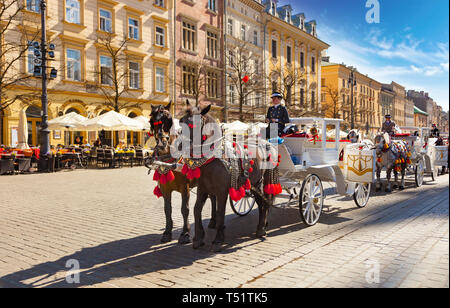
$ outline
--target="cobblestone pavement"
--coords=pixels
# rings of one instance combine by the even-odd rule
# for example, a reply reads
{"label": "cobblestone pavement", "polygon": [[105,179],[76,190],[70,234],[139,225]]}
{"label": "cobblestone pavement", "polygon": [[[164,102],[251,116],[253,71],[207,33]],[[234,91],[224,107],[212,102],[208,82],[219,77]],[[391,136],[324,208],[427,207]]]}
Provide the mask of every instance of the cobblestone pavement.
{"label": "cobblestone pavement", "polygon": [[[209,249],[215,230],[208,230],[206,247],[194,251],[190,245],[181,246],[176,243],[182,227],[179,194],[174,195],[174,242],[159,244],[165,224],[163,202],[152,195],[153,184],[144,167],[128,169],[100,170],[81,170],[52,174],[0,176],[0,286],[39,287],[449,287],[449,175],[439,177],[437,182],[428,182],[417,190],[410,181],[406,190],[389,194],[375,192],[366,209],[357,209],[351,198],[327,197],[325,210],[318,225],[308,228],[302,223],[297,209],[273,209],[270,214],[268,235],[265,240],[255,239],[258,212],[254,210],[248,217],[239,218],[227,208],[226,231],[227,248],[221,253],[212,253]],[[80,283],[69,284],[65,279],[73,265],[71,259],[80,263]],[[210,205],[208,200],[204,215],[204,226],[208,223]],[[196,198],[192,195],[191,206]]]}

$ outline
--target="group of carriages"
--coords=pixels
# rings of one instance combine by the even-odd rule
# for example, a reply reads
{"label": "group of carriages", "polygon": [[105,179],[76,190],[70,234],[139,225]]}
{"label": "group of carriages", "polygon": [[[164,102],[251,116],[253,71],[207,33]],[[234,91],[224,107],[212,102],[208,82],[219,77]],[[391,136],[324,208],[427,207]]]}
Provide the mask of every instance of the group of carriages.
{"label": "group of carriages", "polygon": [[[352,131],[349,136],[343,137],[341,130],[341,120],[321,118],[297,118],[290,121],[293,128],[280,137],[265,141],[259,140],[253,159],[250,150],[252,142],[249,137],[243,145],[237,144],[235,134],[228,138],[226,133],[220,143],[221,153],[230,152],[227,158],[220,158],[201,157],[197,159],[170,158],[167,153],[168,139],[158,142],[154,155],[146,165],[151,169],[156,169],[154,179],[159,182],[155,189],[155,195],[164,197],[167,222],[162,242],[171,240],[172,220],[167,215],[171,213],[170,194],[175,190],[182,194],[182,211],[184,219],[184,227],[179,242],[184,243],[190,242],[188,217],[189,213],[189,192],[193,187],[197,187],[197,199],[194,210],[195,226],[194,248],[202,246],[204,234],[201,218],[201,213],[206,199],[210,197],[212,204],[211,220],[209,226],[218,230],[214,244],[222,244],[224,240],[224,227],[225,205],[230,204],[233,212],[242,217],[250,213],[257,203],[260,217],[256,236],[266,235],[268,208],[280,205],[298,207],[301,218],[306,225],[311,226],[318,222],[323,209],[326,191],[323,183],[329,183],[337,195],[348,196],[353,199],[357,207],[362,208],[368,204],[373,184],[376,191],[381,190],[381,170],[385,170],[387,179],[386,192],[392,191],[390,176],[394,172],[395,182],[393,188],[404,189],[406,179],[413,178],[417,187],[421,187],[427,174],[433,182],[439,174],[448,170],[448,140],[437,139],[430,134],[431,129],[410,127],[401,128],[401,133],[391,135],[380,133],[372,140],[363,140],[357,131]],[[164,139],[164,126],[169,126],[173,119],[167,120],[168,115],[160,109],[153,109],[151,122],[158,124],[153,129],[157,139]],[[197,114],[201,119],[198,125],[202,126],[207,122],[207,111],[194,108],[180,120],[193,129],[197,126],[193,122],[193,115]],[[207,143],[207,139],[205,135],[200,141],[201,145]],[[195,142],[192,138],[190,150],[195,148]],[[270,162],[271,168],[260,168]],[[280,198],[287,201],[280,204]],[[166,152],[160,150],[166,148]]]}

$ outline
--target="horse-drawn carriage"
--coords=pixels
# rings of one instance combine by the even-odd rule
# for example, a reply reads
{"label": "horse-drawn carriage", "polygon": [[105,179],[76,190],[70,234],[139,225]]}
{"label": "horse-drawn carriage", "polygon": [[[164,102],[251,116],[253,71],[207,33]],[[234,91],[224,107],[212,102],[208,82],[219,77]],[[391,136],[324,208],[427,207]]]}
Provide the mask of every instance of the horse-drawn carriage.
{"label": "horse-drawn carriage", "polygon": [[[366,206],[370,197],[371,185],[374,181],[374,174],[376,158],[375,151],[364,144],[353,144],[346,140],[339,140],[341,120],[335,119],[311,118],[290,119],[303,132],[285,136],[282,143],[278,145],[278,152],[280,156],[279,170],[280,176],[280,183],[285,193],[278,195],[277,198],[288,198],[287,204],[298,203],[300,214],[303,220],[307,225],[311,226],[317,223],[321,214],[325,197],[323,182],[330,182],[336,185],[337,194],[345,196],[353,196],[356,205],[361,208]],[[230,201],[232,207],[236,214],[243,216],[249,213],[255,203],[255,199],[249,190],[246,197],[237,202]],[[335,131],[336,138],[331,138],[326,134],[330,131]]]}
{"label": "horse-drawn carriage", "polygon": [[448,147],[444,146],[435,146],[437,139],[430,137],[431,133],[431,128],[405,127],[399,127],[402,133],[393,135],[392,140],[401,140],[407,144],[410,155],[411,164],[409,164],[407,170],[409,174],[414,174],[415,182],[416,186],[419,187],[423,184],[425,175],[431,176],[431,180],[435,181],[439,172],[439,167],[447,166],[448,162]]}

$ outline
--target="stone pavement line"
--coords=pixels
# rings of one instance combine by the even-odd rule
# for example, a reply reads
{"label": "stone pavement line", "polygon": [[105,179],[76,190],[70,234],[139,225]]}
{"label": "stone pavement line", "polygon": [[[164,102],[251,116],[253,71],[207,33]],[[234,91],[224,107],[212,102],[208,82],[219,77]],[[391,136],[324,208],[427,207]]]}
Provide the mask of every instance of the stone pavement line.
{"label": "stone pavement line", "polygon": [[[318,251],[322,248],[337,242],[349,236],[353,233],[357,232],[361,229],[356,228],[351,230],[343,235],[322,245],[314,250],[313,250],[290,261],[280,265],[265,273],[260,275],[259,276],[240,285],[242,288],[244,285],[251,284],[262,278],[266,275],[269,275],[274,272],[290,264],[298,261],[317,251]],[[391,208],[394,207],[393,211],[399,211],[398,207],[403,211],[408,205],[408,200],[398,205],[394,206],[393,205],[390,209],[386,210],[392,213]],[[419,214],[428,211],[433,208],[440,204],[432,204],[423,209],[415,210],[414,211]],[[376,213],[381,216],[373,221],[375,222],[378,220],[382,219],[387,216],[388,212],[384,215]],[[426,200],[428,197],[423,197],[419,200]],[[362,224],[362,220],[355,223],[358,224]],[[448,204],[448,198],[445,202],[445,204]],[[350,226],[346,226],[346,228]],[[406,204],[406,206],[403,205]],[[433,198],[436,199],[438,198]]]}

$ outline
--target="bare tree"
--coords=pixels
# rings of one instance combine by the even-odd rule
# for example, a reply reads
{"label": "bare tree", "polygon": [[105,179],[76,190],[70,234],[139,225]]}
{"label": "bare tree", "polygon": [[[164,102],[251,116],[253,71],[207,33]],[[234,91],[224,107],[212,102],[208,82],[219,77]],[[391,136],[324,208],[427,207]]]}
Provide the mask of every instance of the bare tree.
{"label": "bare tree", "polygon": [[260,70],[260,60],[251,52],[247,42],[237,45],[228,43],[227,48],[227,52],[225,55],[227,66],[227,72],[228,84],[232,85],[237,94],[239,109],[239,120],[244,121],[244,114],[243,109],[245,104],[246,106],[249,98],[255,95],[259,95],[264,89],[264,74]]}
{"label": "bare tree", "polygon": [[130,77],[129,64],[129,58],[126,53],[128,42],[131,40],[127,37],[123,37],[122,39],[116,39],[114,35],[110,33],[97,34],[97,45],[105,57],[105,61],[108,61],[107,65],[100,64],[98,69],[93,70],[98,79],[98,88],[102,93],[105,99],[104,105],[117,112],[119,112],[124,109],[138,107],[139,104],[121,99],[125,94],[130,93],[129,81]]}
{"label": "bare tree", "polygon": [[[1,44],[0,53],[0,120],[2,120],[4,110],[18,101],[27,102],[31,97],[35,97],[38,93],[30,93],[11,91],[15,86],[20,85],[26,86],[31,83],[36,84],[36,80],[32,80],[32,76],[27,70],[27,68],[23,69],[22,63],[26,63],[27,54],[30,47],[30,42],[35,41],[39,35],[39,31],[38,26],[34,29],[29,26],[27,31],[22,26],[24,18],[25,1],[19,0],[0,0],[0,40]],[[0,143],[2,142],[3,132],[3,125],[0,125]]]}
{"label": "bare tree", "polygon": [[275,78],[277,85],[277,90],[281,93],[284,98],[286,102],[286,106],[289,107],[297,100],[297,93],[294,92],[294,89],[298,87],[306,87],[306,75],[304,71],[300,68],[295,68],[292,66],[287,66],[283,68],[279,65],[270,72],[268,79],[273,82]]}
{"label": "bare tree", "polygon": [[340,95],[339,91],[336,87],[326,86],[325,86],[321,88],[324,92],[324,94],[328,96],[330,100],[326,100],[326,101],[322,103],[322,111],[325,117],[332,118],[339,118],[340,104]]}

